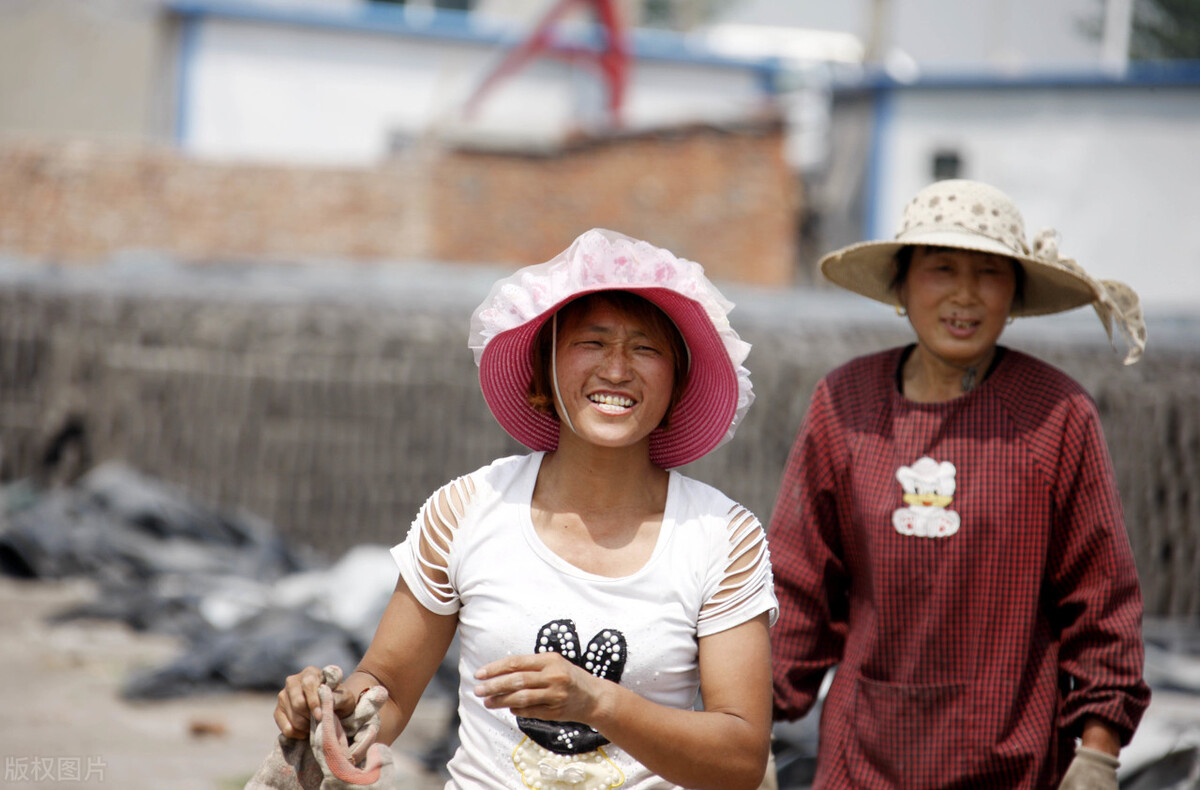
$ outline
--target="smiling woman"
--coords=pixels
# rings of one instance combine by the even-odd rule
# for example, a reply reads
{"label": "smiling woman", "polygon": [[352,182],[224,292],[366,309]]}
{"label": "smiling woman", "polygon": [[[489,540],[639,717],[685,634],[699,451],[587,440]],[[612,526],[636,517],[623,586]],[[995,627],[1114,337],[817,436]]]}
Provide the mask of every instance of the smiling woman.
{"label": "smiling woman", "polygon": [[[622,314],[624,318],[633,323],[639,337],[647,341],[654,353],[670,361],[673,374],[670,403],[659,427],[665,430],[669,429],[671,412],[681,397],[687,383],[688,369],[688,350],[678,330],[665,313],[648,300],[633,293],[622,291],[603,291],[583,296],[567,304],[556,314],[555,319],[543,325],[534,342],[532,352],[532,376],[529,387],[528,402],[536,411],[558,419],[558,415],[554,405],[553,366],[557,353],[556,330],[574,325],[594,326],[583,314],[595,307],[606,306]],[[598,337],[595,342],[604,342],[604,337]]]}
{"label": "smiling woman", "polygon": [[[356,708],[388,691],[375,719],[362,730],[389,744],[401,731],[456,633],[460,638],[460,747],[448,763],[449,787],[665,790],[672,788],[755,789],[764,774],[769,751],[770,709],[769,625],[777,609],[764,530],[753,515],[715,489],[672,471],[728,441],[753,398],[744,360],[749,349],[724,318],[731,308],[697,264],[617,233],[593,229],[548,263],[527,267],[497,283],[473,316],[471,336],[485,399],[499,423],[533,453],[502,459],[446,485],[431,496],[393,552],[401,575],[362,664],[332,692],[338,717],[354,725]],[[289,678],[274,715],[283,735],[294,739],[310,735],[330,674],[312,666]],[[367,753],[371,735],[352,739],[354,755]],[[705,710],[692,707],[701,692]]]}
{"label": "smiling woman", "polygon": [[1116,323],[1130,340],[1126,364],[1138,361],[1146,343],[1137,295],[1122,283],[1094,280],[1073,260],[1060,256],[1051,231],[1026,244],[1021,214],[1008,196],[986,184],[951,179],[930,185],[910,201],[895,239],[860,243],[826,255],[821,269],[836,285],[896,307],[916,332],[915,343],[855,359],[829,373],[817,386],[784,474],[770,530],[781,612],[772,640],[776,718],[795,719],[811,708],[827,669],[839,665],[823,706],[816,782],[819,787],[988,787],[1116,790],[1117,755],[1138,724],[1149,697],[1142,675],[1141,598],[1111,464],[1095,404],[1081,386],[1048,364],[997,344],[1009,319],[1093,305],[1109,332]]}
{"label": "smiling woman", "polygon": [[912,248],[911,263],[903,273],[898,273],[897,296],[918,338],[918,346],[906,362],[902,375],[905,394],[914,401],[935,402],[955,397],[971,390],[980,379],[979,371],[987,371],[996,354],[996,345],[1010,315],[1016,291],[1018,264],[1012,259],[990,253],[923,245]]}
{"label": "smiling woman", "polygon": [[674,360],[668,343],[661,333],[654,338],[652,329],[629,313],[605,302],[602,296],[585,297],[590,304],[562,321],[562,330],[554,340],[551,361],[556,403],[562,418],[571,431],[559,443],[577,439],[599,446],[617,447],[646,442],[643,452],[648,453],[649,432],[664,425],[675,390]]}

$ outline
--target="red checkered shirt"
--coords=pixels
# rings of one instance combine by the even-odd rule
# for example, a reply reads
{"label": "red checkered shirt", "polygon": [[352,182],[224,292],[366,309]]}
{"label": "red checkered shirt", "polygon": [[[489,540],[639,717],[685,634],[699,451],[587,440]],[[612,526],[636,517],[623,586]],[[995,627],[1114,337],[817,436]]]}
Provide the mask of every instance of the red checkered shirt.
{"label": "red checkered shirt", "polygon": [[772,633],[776,719],[795,719],[809,711],[827,669],[838,665],[821,714],[817,788],[1056,788],[1084,718],[1095,716],[1113,725],[1127,743],[1150,698],[1142,676],[1141,597],[1110,460],[1093,400],[1076,382],[1046,363],[1009,349],[983,384],[962,397],[943,403],[913,403],[900,394],[895,379],[904,348],[854,359],[820,381],[788,462],[768,534],[781,615]]}

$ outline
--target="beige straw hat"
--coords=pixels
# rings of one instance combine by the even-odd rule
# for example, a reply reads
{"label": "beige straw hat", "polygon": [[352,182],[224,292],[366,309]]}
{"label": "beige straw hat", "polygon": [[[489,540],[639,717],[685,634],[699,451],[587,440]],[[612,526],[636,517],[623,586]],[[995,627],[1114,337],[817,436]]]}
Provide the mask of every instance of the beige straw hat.
{"label": "beige straw hat", "polygon": [[998,254],[1020,261],[1025,273],[1023,304],[1014,305],[1012,316],[1033,316],[1057,313],[1092,304],[1111,339],[1114,320],[1130,345],[1124,364],[1134,364],[1145,349],[1146,329],[1138,295],[1128,286],[1118,281],[1093,279],[1075,260],[1059,255],[1057,232],[1048,228],[1037,233],[1031,246],[1026,243],[1023,220],[1014,202],[1000,190],[980,182],[958,179],[935,182],[922,190],[906,205],[903,218],[894,240],[857,243],[825,255],[820,262],[821,272],[832,282],[851,291],[892,306],[900,304],[892,286],[895,253],[908,245],[940,246]]}

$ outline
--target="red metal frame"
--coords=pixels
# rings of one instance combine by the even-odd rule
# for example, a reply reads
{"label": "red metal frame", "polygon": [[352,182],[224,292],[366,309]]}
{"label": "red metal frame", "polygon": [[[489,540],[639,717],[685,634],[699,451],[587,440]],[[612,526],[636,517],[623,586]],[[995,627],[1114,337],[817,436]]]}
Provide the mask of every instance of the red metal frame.
{"label": "red metal frame", "polygon": [[[504,58],[487,76],[466,102],[465,112],[468,116],[476,110],[484,97],[499,81],[515,72],[535,57],[542,55],[574,63],[591,63],[597,67],[608,88],[608,109],[613,127],[620,127],[622,110],[630,59],[629,47],[617,8],[617,0],[559,0],[548,12],[524,41],[507,54]],[[566,46],[554,39],[554,28],[558,21],[578,5],[590,8],[605,34],[605,47],[598,52],[588,49]]]}

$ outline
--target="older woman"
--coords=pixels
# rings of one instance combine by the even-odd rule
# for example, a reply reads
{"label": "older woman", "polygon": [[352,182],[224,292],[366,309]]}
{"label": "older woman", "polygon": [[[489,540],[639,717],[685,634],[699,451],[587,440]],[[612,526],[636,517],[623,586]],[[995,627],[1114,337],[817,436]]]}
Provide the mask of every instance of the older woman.
{"label": "older woman", "polygon": [[1044,362],[997,344],[1012,317],[1042,315],[1093,304],[1110,333],[1113,321],[1129,334],[1131,364],[1144,349],[1145,331],[1135,294],[1121,283],[1096,281],[1073,261],[1058,256],[1052,235],[1041,233],[1032,250],[1026,245],[1021,216],[1010,198],[986,184],[953,179],[928,186],[909,203],[894,241],[861,243],[830,254],[820,263],[827,278],[851,291],[894,306],[916,332],[916,343],[853,360],[820,381],[791,453],[769,531],[781,612],[772,640],[776,718],[797,719],[811,708],[827,669],[838,666],[823,706],[816,788],[1116,788],[1117,756],[1137,725],[1150,693],[1142,679],[1141,598],[1110,461],[1095,405],[1080,385]]}
{"label": "older woman", "polygon": [[[401,578],[368,651],[356,671],[330,693],[330,675],[312,667],[288,679],[274,714],[283,736],[303,740],[330,700],[339,717],[349,717],[359,696],[388,691],[376,723],[379,740],[389,744],[403,729],[456,632],[460,635],[460,747],[449,763],[449,788],[639,789],[757,787],[769,752],[770,694],[768,623],[777,610],[763,530],[753,515],[714,489],[670,470],[701,457],[729,438],[753,397],[743,364],[748,348],[725,319],[730,307],[696,263],[610,231],[592,230],[548,263],[527,267],[498,283],[473,317],[471,337],[485,399],[500,425],[534,452],[498,460],[434,492],[394,552]],[[355,738],[354,757],[365,751],[361,738]],[[693,709],[698,690],[703,696],[704,710]],[[380,781],[370,771],[359,783]]]}

